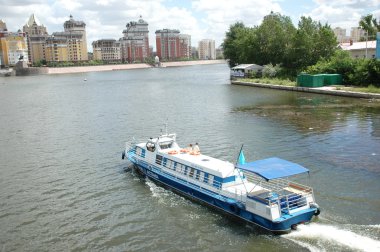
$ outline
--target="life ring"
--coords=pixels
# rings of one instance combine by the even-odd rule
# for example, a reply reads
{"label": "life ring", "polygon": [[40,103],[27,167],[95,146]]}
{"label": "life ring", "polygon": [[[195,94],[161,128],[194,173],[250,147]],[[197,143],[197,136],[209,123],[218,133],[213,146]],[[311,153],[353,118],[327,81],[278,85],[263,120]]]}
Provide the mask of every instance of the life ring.
{"label": "life ring", "polygon": [[200,153],[198,152],[192,151],[191,150],[190,155],[200,155]]}
{"label": "life ring", "polygon": [[180,151],[181,153],[185,153],[189,152],[189,151],[185,149],[181,149]]}
{"label": "life ring", "polygon": [[173,151],[169,151],[168,154],[174,155],[172,154],[177,154],[179,153],[175,150],[171,150]]}

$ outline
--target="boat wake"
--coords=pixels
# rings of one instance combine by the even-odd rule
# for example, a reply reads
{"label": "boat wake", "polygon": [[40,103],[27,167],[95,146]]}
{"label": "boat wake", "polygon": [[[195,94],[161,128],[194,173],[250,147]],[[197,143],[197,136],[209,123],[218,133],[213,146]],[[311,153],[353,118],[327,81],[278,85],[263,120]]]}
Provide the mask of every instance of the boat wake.
{"label": "boat wake", "polygon": [[[374,225],[360,226],[364,232],[358,231],[357,234],[355,228],[349,228],[353,230],[345,230],[334,226],[316,223],[312,223],[307,225],[299,225],[297,231],[282,236],[298,244],[303,247],[305,247],[311,251],[332,251],[330,250],[339,251],[380,251],[380,225]],[[369,237],[365,234],[379,234],[374,237]]]}

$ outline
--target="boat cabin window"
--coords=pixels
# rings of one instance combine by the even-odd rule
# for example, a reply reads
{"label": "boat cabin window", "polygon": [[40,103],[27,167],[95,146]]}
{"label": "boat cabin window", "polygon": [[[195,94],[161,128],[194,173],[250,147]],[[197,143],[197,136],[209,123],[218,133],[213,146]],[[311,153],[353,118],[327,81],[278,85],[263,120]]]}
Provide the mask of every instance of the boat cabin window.
{"label": "boat cabin window", "polygon": [[154,152],[156,148],[155,143],[148,141],[146,145],[147,150],[153,152]]}
{"label": "boat cabin window", "polygon": [[213,175],[209,174],[208,177],[208,184],[213,185],[214,177]]}
{"label": "boat cabin window", "polygon": [[196,169],[192,168],[191,167],[189,174],[190,177],[193,177],[194,175],[194,170]]}
{"label": "boat cabin window", "polygon": [[160,145],[160,149],[163,149],[161,150],[172,148],[172,142],[166,142],[158,144]]}
{"label": "boat cabin window", "polygon": [[199,181],[203,182],[204,180],[204,172],[200,172],[199,177]]}
{"label": "boat cabin window", "polygon": [[161,165],[162,161],[162,156],[158,155],[156,155],[156,164]]}
{"label": "boat cabin window", "polygon": [[187,167],[183,164],[179,164],[178,171],[181,173],[185,174],[185,170],[187,170],[185,168]]}

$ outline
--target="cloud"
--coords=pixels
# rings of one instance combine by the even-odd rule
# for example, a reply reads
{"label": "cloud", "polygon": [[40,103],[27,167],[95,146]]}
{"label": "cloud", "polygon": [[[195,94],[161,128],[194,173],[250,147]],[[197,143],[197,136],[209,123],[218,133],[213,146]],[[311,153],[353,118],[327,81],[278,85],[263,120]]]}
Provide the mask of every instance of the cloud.
{"label": "cloud", "polygon": [[230,25],[239,21],[243,22],[247,26],[259,25],[265,15],[268,15],[271,11],[278,12],[282,12],[282,9],[278,1],[268,0],[270,1],[250,0],[242,0],[237,3],[229,0],[198,0],[193,2],[192,6],[196,12],[204,13],[204,17],[201,21],[201,27],[204,27],[204,35],[208,36],[208,38],[216,40],[216,45],[219,45],[223,41],[225,33],[228,30]]}
{"label": "cloud", "polygon": [[317,7],[310,12],[303,15],[309,16],[316,20],[326,23],[330,24],[333,28],[338,27],[345,28],[349,32],[352,27],[357,27],[361,17],[370,13],[374,14],[376,18],[380,12],[380,2],[377,0],[342,0],[338,1],[334,0],[314,0],[315,3],[317,3]]}
{"label": "cloud", "polygon": [[[149,23],[150,39],[150,45],[155,47],[155,31],[162,28],[179,29],[182,33],[191,35],[192,46],[197,46],[199,40],[207,38],[216,40],[216,46],[220,45],[230,25],[240,20],[247,26],[259,25],[262,21],[263,17],[272,11],[277,12],[288,15],[297,20],[293,20],[296,24],[301,15],[299,8],[292,9],[287,1],[279,0],[241,0],[237,2],[229,0],[184,0],[178,1],[168,0],[44,0],[0,0],[0,17],[6,22],[9,31],[18,31],[26,22],[32,13],[46,26],[49,33],[63,31],[63,23],[68,20],[71,13],[75,20],[80,20],[86,23],[88,47],[92,51],[91,43],[95,40],[106,38],[118,39],[123,36],[122,32],[125,28],[126,23],[139,20],[140,15]],[[345,28],[356,26],[361,16],[371,13],[380,15],[380,2],[376,0],[308,0],[307,5],[311,7],[310,11],[303,14],[330,24],[334,27],[339,26]]]}

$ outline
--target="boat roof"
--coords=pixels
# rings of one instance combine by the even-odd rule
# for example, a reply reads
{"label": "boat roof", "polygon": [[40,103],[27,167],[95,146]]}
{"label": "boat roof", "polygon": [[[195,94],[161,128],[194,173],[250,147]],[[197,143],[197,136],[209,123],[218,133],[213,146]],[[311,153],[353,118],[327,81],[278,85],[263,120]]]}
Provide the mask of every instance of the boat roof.
{"label": "boat roof", "polygon": [[298,164],[282,159],[275,157],[271,157],[273,158],[269,158],[243,164],[238,164],[237,167],[242,170],[253,173],[267,180],[267,181],[275,179],[287,177],[303,173],[309,172],[309,170],[302,166]]}
{"label": "boat roof", "polygon": [[233,164],[227,161],[225,161],[202,154],[198,155],[193,155],[186,153],[181,153],[170,156],[172,157],[171,159],[197,169],[205,170],[205,171],[213,173],[214,175],[221,176],[222,178],[230,176],[232,176],[234,172],[234,168],[235,168]]}

